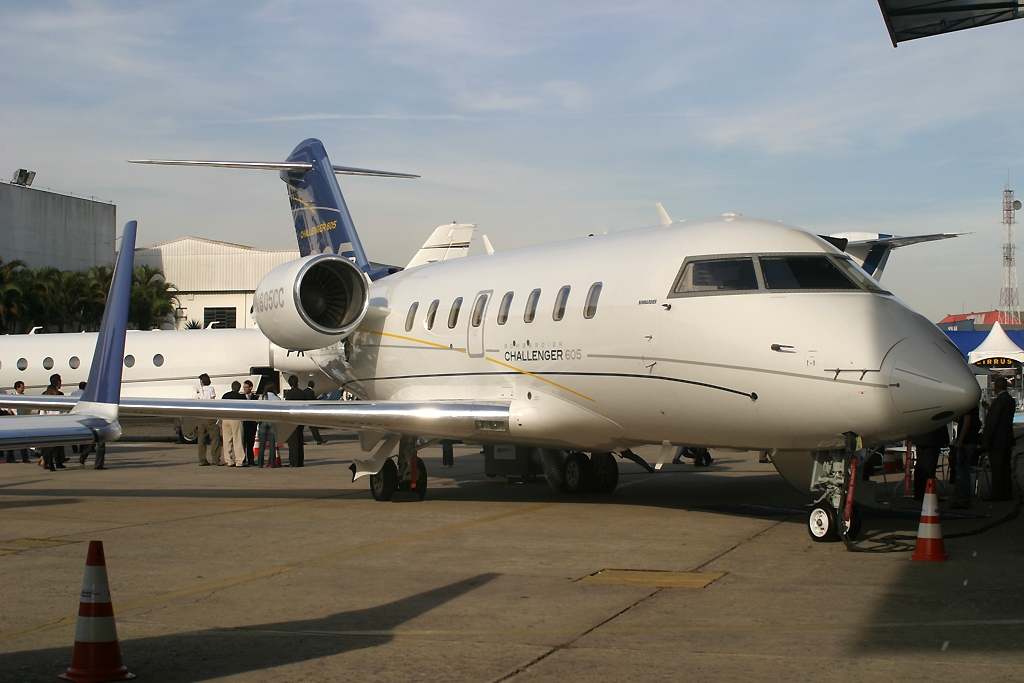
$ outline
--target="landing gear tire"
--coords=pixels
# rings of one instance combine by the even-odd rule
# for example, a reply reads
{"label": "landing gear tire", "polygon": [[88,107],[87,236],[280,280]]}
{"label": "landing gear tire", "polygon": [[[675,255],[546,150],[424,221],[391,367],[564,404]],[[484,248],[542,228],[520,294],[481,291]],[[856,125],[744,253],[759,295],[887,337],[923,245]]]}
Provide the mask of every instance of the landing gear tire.
{"label": "landing gear tire", "polygon": [[591,462],[592,475],[591,482],[592,490],[597,493],[608,494],[614,491],[617,485],[618,479],[618,469],[615,457],[610,453],[604,452],[592,453]]}
{"label": "landing gear tire", "polygon": [[566,492],[578,494],[586,493],[590,488],[592,469],[590,460],[583,452],[571,452],[566,459],[563,468],[563,479]]}
{"label": "landing gear tire", "polygon": [[[374,499],[378,501],[390,501],[398,486],[397,466],[391,458],[385,461],[384,465],[379,473],[370,476],[370,490]],[[423,471],[425,477],[425,467]]]}
{"label": "landing gear tire", "polygon": [[190,430],[180,425],[175,427],[177,434],[178,443],[192,445],[196,444],[198,439],[198,430],[197,425],[193,424]]}
{"label": "landing gear tire", "polygon": [[818,502],[811,510],[808,519],[808,531],[812,540],[816,542],[831,542],[837,540],[837,514],[833,507],[827,503],[823,502]]}
{"label": "landing gear tire", "polygon": [[[401,482],[398,486],[398,490],[407,491],[412,491],[418,494],[421,501],[425,496],[427,489],[427,471],[423,459],[416,457],[416,488],[412,489],[409,481]],[[397,482],[397,466],[395,469]]]}

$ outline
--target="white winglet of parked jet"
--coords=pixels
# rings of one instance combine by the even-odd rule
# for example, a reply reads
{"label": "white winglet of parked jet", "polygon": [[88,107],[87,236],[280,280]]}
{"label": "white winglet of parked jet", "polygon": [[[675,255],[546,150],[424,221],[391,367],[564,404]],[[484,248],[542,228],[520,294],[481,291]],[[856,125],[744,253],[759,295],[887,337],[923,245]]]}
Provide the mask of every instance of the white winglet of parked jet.
{"label": "white winglet of parked jet", "polygon": [[126,398],[121,404],[122,413],[260,420],[356,429],[367,457],[352,463],[353,477],[369,476],[373,497],[386,501],[401,487],[424,494],[427,470],[415,450],[436,439],[536,448],[549,483],[562,490],[611,492],[619,479],[615,455],[634,460],[633,446],[666,444],[772,451],[777,470],[817,502],[811,534],[822,541],[849,527],[840,524],[852,450],[930,432],[977,405],[981,390],[961,354],[935,326],[890,294],[843,253],[818,236],[791,225],[728,214],[720,217],[577,239],[436,263],[391,274],[374,268],[366,258],[322,143],[310,138],[295,148],[281,173],[290,197],[302,258],[270,270],[255,290],[253,314],[261,332],[281,347],[302,353],[362,402],[247,402]]}
{"label": "white winglet of parked jet", "polygon": [[[125,336],[133,277],[133,264],[137,225],[135,220],[125,225],[121,250],[118,256],[95,348],[88,381],[85,391],[67,414],[17,415],[0,419],[0,448],[39,447],[107,442],[117,440],[121,433],[118,416]],[[44,400],[51,397],[32,397]]]}
{"label": "white winglet of parked jet", "polygon": [[429,263],[433,263],[465,257],[468,253],[476,227],[476,224],[460,224],[455,222],[437,227],[421,248],[406,266],[407,269]]}

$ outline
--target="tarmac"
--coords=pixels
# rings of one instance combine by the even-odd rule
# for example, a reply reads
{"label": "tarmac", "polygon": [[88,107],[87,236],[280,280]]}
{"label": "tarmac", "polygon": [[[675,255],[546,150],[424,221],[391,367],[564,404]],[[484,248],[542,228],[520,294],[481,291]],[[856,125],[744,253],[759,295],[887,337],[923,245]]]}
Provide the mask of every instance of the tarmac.
{"label": "tarmac", "polygon": [[[910,552],[852,553],[841,543],[812,543],[806,529],[805,500],[754,454],[717,453],[713,466],[669,465],[655,476],[623,461],[619,487],[613,494],[576,496],[553,492],[545,482],[515,483],[485,478],[479,447],[456,446],[454,468],[442,468],[439,447],[421,451],[431,479],[423,502],[380,503],[371,499],[365,479],[352,484],[347,462],[358,453],[357,442],[328,431],[329,444],[306,446],[306,468],[271,469],[199,467],[195,447],[146,440],[137,427],[133,439],[109,446],[106,472],[76,467],[50,474],[33,464],[0,464],[0,682],[53,681],[70,663],[87,540],[103,540],[123,661],[141,682],[261,681],[606,681],[645,680],[728,681],[1019,681],[1024,679],[1024,521],[1015,518],[984,533],[945,540],[949,563],[910,563]],[[865,486],[863,494],[884,505],[865,515],[865,536],[877,540],[893,532],[914,536],[919,506],[888,494],[899,482],[889,474],[889,486]],[[970,515],[946,516],[942,529],[947,536],[980,528],[1014,510],[1013,503],[978,503]],[[637,450],[653,460],[658,448]]]}

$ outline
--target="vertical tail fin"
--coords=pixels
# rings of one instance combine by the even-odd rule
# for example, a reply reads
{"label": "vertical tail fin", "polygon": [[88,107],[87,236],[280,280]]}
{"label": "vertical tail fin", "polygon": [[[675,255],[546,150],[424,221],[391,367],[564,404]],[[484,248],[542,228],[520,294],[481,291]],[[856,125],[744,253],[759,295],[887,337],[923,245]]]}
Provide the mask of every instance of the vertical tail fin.
{"label": "vertical tail fin", "polygon": [[278,171],[287,187],[301,257],[322,253],[338,254],[350,259],[373,280],[391,272],[386,269],[373,270],[363,249],[350,214],[334,174],[417,179],[418,175],[332,165],[321,141],[311,138],[300,143],[285,162],[146,159],[142,160],[129,160],[129,163],[182,166],[197,166]]}
{"label": "vertical tail fin", "polygon": [[121,247],[115,266],[94,353],[86,388],[79,401],[79,405],[100,403],[117,405],[119,401],[124,359],[125,336],[133,277],[134,254],[136,241],[137,222],[133,220],[125,225]]}
{"label": "vertical tail fin", "polygon": [[419,177],[414,175],[337,166],[332,165],[320,140],[310,138],[299,144],[286,160],[293,164],[309,164],[311,168],[281,170],[280,176],[287,186],[300,253],[302,257],[318,253],[334,253],[350,259],[373,280],[388,273],[374,271],[367,258],[336,178],[337,172],[342,174],[410,178]]}
{"label": "vertical tail fin", "polygon": [[325,149],[319,140],[310,138],[300,143],[288,157],[287,162],[302,162],[312,164],[308,170],[288,170],[280,172],[281,177],[288,187],[288,193],[301,257],[319,253],[335,253],[351,259],[364,272],[369,270],[370,266]]}

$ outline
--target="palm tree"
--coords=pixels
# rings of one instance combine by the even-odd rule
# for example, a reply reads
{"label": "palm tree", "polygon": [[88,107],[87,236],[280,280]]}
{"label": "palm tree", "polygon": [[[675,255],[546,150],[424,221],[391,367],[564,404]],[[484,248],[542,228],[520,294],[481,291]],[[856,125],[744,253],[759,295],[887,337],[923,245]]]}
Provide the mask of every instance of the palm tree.
{"label": "palm tree", "polygon": [[25,281],[24,272],[26,268],[24,262],[20,260],[15,260],[5,263],[0,257],[0,332],[9,333],[15,332],[24,313],[25,301],[24,283]]}
{"label": "palm tree", "polygon": [[129,315],[129,320],[137,329],[148,330],[161,325],[167,317],[173,313],[177,305],[177,297],[173,294],[174,286],[166,281],[160,270],[147,265],[134,268],[134,278]]}

